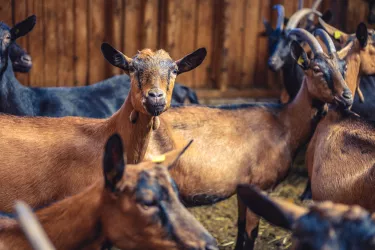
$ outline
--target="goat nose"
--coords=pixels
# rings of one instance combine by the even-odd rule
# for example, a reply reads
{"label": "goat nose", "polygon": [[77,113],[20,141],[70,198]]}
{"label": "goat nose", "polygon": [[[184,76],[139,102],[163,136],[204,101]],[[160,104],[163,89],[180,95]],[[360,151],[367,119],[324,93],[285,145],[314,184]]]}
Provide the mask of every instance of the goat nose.
{"label": "goat nose", "polygon": [[148,96],[150,97],[159,98],[163,97],[164,93],[161,89],[152,89],[148,92]]}
{"label": "goat nose", "polygon": [[29,62],[27,63],[31,62],[31,56],[29,55],[23,55],[21,58],[22,61],[25,62]]}
{"label": "goat nose", "polygon": [[344,90],[342,96],[343,97],[346,99],[352,99],[352,94],[350,90]]}

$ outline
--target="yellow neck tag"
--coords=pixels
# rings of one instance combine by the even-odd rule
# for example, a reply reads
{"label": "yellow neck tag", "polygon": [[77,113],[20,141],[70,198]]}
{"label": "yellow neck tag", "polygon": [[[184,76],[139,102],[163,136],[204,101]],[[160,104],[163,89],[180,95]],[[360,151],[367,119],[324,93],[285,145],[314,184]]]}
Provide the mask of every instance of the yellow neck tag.
{"label": "yellow neck tag", "polygon": [[336,30],[335,32],[334,30],[334,37],[335,39],[339,39],[341,37],[342,33],[341,32]]}
{"label": "yellow neck tag", "polygon": [[160,156],[156,156],[152,158],[152,162],[157,163],[161,163],[165,161],[166,157],[165,155],[158,155]]}
{"label": "yellow neck tag", "polygon": [[298,59],[297,63],[300,65],[302,65],[304,62],[304,60],[301,55]]}

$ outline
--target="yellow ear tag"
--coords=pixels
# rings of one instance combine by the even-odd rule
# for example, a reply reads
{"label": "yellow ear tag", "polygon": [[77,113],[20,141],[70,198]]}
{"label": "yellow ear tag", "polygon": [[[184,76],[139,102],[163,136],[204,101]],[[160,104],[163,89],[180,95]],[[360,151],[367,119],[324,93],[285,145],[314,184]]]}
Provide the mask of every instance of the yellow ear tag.
{"label": "yellow ear tag", "polygon": [[342,34],[341,32],[336,30],[335,32],[334,30],[334,38],[338,40],[338,38],[339,40]]}
{"label": "yellow ear tag", "polygon": [[160,156],[153,157],[152,162],[157,163],[161,163],[165,161],[166,157],[165,155],[158,155]]}
{"label": "yellow ear tag", "polygon": [[297,63],[300,65],[303,65],[304,61],[304,60],[301,55],[298,59]]}

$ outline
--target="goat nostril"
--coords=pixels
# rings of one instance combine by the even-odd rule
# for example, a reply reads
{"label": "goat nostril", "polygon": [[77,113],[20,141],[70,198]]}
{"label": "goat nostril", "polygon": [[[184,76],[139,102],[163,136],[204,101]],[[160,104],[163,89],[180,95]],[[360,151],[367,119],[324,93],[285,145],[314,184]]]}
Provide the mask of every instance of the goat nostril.
{"label": "goat nostril", "polygon": [[151,97],[156,98],[160,98],[164,96],[162,95],[164,95],[162,91],[157,91],[159,90],[154,91],[152,90],[148,92],[148,96]]}
{"label": "goat nostril", "polygon": [[27,62],[31,62],[31,56],[27,55],[23,55],[21,58],[21,60]]}
{"label": "goat nostril", "polygon": [[346,92],[343,92],[342,96],[346,99],[352,99],[352,95],[351,92],[350,92],[344,91]]}

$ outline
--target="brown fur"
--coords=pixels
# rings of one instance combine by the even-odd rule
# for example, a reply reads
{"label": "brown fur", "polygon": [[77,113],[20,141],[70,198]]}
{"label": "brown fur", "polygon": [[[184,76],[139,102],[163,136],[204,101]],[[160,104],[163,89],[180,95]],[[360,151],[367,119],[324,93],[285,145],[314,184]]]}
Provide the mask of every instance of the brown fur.
{"label": "brown fur", "polygon": [[[332,75],[335,95],[320,74],[315,74],[311,68],[308,69],[301,90],[293,102],[284,106],[273,107],[261,106],[231,110],[195,106],[174,108],[161,115],[162,119],[171,126],[171,131],[176,141],[194,139],[194,143],[186,154],[180,160],[177,167],[170,171],[179,188],[181,196],[188,205],[195,205],[210,204],[235,194],[237,185],[241,183],[251,183],[263,189],[268,189],[273,187],[285,177],[292,163],[298,148],[307,143],[315,127],[314,122],[318,111],[313,105],[314,100],[331,103],[335,102],[335,96],[340,95],[346,86],[341,74],[335,71],[336,59],[321,55],[333,71]],[[161,129],[153,133],[146,156],[162,153],[165,149],[170,147],[170,138]],[[248,236],[257,221],[253,215],[247,214]],[[244,207],[241,208],[239,222],[244,223]],[[314,59],[311,63],[314,67]]]}
{"label": "brown fur", "polygon": [[[375,146],[374,125],[359,118],[354,115],[346,115],[337,110],[330,110],[325,118],[320,122],[308,147],[306,157],[306,161],[311,182],[312,195],[314,200],[331,200],[335,202],[350,204],[358,204],[373,212],[375,209],[375,199],[373,198],[375,173],[374,171],[375,163]],[[347,76],[347,84],[352,91],[358,87],[358,80],[360,75],[365,74],[375,74],[375,49],[374,42],[372,38],[374,31],[369,29],[368,45],[362,50],[357,39],[350,41],[353,45],[346,58],[348,67]]]}
{"label": "brown fur", "polygon": [[[138,75],[134,70],[130,71],[131,83],[131,89],[129,95],[121,109],[111,117],[107,119],[93,119],[73,117],[57,118],[24,118],[4,115],[0,116],[0,147],[2,151],[0,158],[1,163],[0,174],[3,178],[0,184],[0,210],[9,212],[15,199],[22,199],[33,207],[39,207],[73,194],[77,193],[100,178],[101,174],[100,167],[102,158],[101,154],[103,146],[108,137],[115,132],[120,134],[123,139],[127,150],[126,156],[129,163],[137,163],[143,159],[151,134],[153,123],[153,118],[145,108],[145,99],[149,90],[156,87],[164,91],[166,103],[164,111],[169,107],[175,79],[175,74],[168,78],[165,73],[171,67],[165,61],[173,62],[165,51],[153,52],[147,49],[139,52],[133,59],[125,58],[130,66],[142,64],[142,79],[140,85],[138,81]],[[134,124],[130,121],[130,115],[134,110],[139,113]]]}
{"label": "brown fur", "polygon": [[[195,219],[180,202],[178,197],[171,184],[172,180],[166,167],[152,162],[143,162],[137,165],[127,165],[121,180],[117,183],[115,192],[104,186],[104,178],[96,181],[79,194],[72,196],[41,210],[36,213],[39,220],[56,249],[99,249],[105,242],[110,242],[115,246],[122,249],[203,249],[209,244],[215,250],[214,240],[204,228]],[[157,206],[143,206],[136,198],[136,190],[140,183],[140,177],[146,175],[150,183],[157,182],[163,189],[168,198],[164,201],[171,225],[163,226],[159,217]],[[19,225],[12,219],[0,221],[0,249],[31,249]],[[167,166],[175,160],[177,152],[170,152],[162,164]],[[153,199],[154,192],[143,193],[143,199]],[[171,238],[168,229],[175,235]]]}

